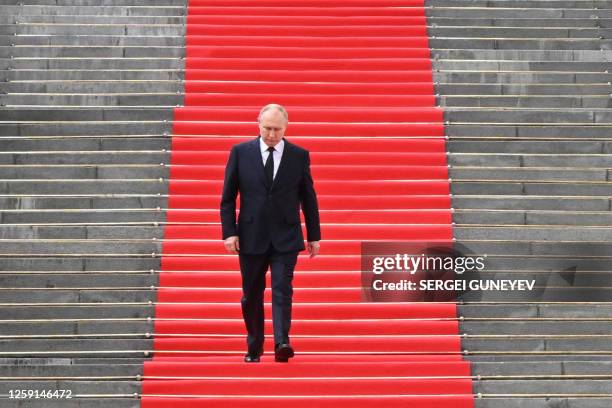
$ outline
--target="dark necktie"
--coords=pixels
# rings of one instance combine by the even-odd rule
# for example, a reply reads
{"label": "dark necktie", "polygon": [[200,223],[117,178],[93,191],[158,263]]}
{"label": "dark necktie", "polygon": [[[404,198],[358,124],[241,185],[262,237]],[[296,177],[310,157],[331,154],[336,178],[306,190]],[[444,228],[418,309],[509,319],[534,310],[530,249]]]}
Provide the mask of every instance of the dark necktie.
{"label": "dark necktie", "polygon": [[266,180],[268,184],[268,188],[272,186],[273,178],[274,167],[273,152],[275,151],[274,147],[270,147],[266,150],[269,152],[264,168],[266,176]]}

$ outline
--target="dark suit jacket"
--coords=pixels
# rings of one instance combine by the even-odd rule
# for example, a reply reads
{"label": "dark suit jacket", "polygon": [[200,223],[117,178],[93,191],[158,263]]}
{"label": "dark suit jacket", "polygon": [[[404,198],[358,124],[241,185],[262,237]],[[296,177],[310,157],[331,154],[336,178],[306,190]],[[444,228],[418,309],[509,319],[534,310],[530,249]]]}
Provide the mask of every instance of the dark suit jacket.
{"label": "dark suit jacket", "polygon": [[[235,235],[239,236],[240,252],[244,254],[260,254],[265,252],[271,243],[278,252],[300,251],[305,249],[299,214],[300,205],[304,214],[308,241],[320,241],[320,226],[317,199],[310,171],[309,152],[285,139],[285,145],[277,173],[271,186],[267,185],[260,148],[259,138],[232,146],[226,168],[221,204],[222,239]],[[236,225],[236,198],[240,192],[240,213]]]}

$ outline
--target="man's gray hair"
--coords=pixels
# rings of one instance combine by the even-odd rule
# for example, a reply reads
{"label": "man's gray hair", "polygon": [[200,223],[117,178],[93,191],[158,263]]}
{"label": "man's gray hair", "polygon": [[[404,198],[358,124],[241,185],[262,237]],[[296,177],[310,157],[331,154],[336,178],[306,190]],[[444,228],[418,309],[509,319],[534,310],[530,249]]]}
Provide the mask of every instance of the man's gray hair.
{"label": "man's gray hair", "polygon": [[258,116],[258,122],[261,122],[262,115],[267,111],[273,109],[277,110],[282,113],[287,123],[288,121],[288,114],[285,108],[281,105],[272,103],[272,104],[265,105],[260,111],[259,115]]}

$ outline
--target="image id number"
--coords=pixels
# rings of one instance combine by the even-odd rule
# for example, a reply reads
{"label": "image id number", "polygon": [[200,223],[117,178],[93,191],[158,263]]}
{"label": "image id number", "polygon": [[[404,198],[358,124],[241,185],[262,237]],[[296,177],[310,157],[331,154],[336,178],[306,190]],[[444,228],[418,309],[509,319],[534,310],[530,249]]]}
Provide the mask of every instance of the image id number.
{"label": "image id number", "polygon": [[17,389],[15,390],[9,390],[9,399],[55,399],[72,398],[72,390],[51,390]]}

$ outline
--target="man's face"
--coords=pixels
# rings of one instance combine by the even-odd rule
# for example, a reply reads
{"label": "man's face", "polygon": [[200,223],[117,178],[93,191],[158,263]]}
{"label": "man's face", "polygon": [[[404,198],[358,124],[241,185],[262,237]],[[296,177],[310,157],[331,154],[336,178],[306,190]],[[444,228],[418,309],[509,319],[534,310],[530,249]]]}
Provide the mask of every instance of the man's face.
{"label": "man's face", "polygon": [[287,124],[283,114],[279,111],[275,109],[269,109],[261,117],[259,124],[261,138],[267,146],[272,147],[279,143],[284,136]]}

